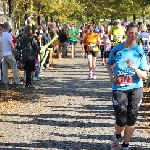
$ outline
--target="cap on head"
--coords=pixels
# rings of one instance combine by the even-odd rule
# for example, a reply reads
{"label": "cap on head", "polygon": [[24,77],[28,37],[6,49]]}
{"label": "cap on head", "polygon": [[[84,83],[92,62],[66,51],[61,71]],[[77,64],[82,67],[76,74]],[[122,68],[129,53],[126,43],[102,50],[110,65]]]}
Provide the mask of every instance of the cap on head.
{"label": "cap on head", "polygon": [[122,20],[118,19],[117,18],[116,23],[121,23],[121,21]]}
{"label": "cap on head", "polygon": [[141,24],[140,27],[140,31],[146,31],[147,29],[146,24]]}

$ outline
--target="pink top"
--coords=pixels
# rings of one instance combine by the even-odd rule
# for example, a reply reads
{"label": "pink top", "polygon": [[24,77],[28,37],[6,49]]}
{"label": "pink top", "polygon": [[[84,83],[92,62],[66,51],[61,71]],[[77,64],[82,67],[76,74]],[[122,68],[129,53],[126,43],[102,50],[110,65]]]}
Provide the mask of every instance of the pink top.
{"label": "pink top", "polygon": [[35,67],[39,66],[38,65],[38,58],[36,58],[35,61]]}

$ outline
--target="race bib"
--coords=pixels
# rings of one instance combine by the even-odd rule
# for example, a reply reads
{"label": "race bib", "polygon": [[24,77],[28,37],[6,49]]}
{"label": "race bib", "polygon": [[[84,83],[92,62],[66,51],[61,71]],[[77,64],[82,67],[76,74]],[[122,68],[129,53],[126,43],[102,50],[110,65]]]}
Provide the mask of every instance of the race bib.
{"label": "race bib", "polygon": [[121,35],[116,35],[116,39],[120,39],[121,37]]}
{"label": "race bib", "polygon": [[148,42],[148,38],[142,38],[142,40],[147,40]]}
{"label": "race bib", "polygon": [[88,44],[88,48],[91,50],[89,51],[93,51],[94,47],[95,49],[95,44],[91,44],[89,46]]}
{"label": "race bib", "polygon": [[133,76],[131,75],[119,75],[117,76],[116,77],[116,82],[118,86],[123,86],[128,85],[133,83]]}
{"label": "race bib", "polygon": [[147,46],[143,46],[145,45],[142,46],[144,50],[146,50],[150,47]]}

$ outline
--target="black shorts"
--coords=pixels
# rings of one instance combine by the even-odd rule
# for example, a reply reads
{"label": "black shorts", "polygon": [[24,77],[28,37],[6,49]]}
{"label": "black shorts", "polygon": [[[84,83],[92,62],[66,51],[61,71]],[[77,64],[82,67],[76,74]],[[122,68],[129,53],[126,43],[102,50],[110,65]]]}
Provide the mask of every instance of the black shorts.
{"label": "black shorts", "polygon": [[97,57],[98,53],[98,51],[86,51],[87,55],[92,55],[93,57]]}
{"label": "black shorts", "polygon": [[110,53],[110,51],[105,51],[104,54],[104,58],[108,58]]}
{"label": "black shorts", "polygon": [[138,111],[140,107],[141,101],[142,103],[143,92],[143,88],[138,88],[136,89],[129,90],[123,91],[118,91],[114,90],[113,93],[113,100],[112,98],[115,114],[116,122],[118,126],[123,127],[126,125],[130,126],[134,126],[136,122],[137,118]]}
{"label": "black shorts", "polygon": [[72,45],[76,46],[77,42],[78,41],[71,41],[70,39],[70,45]]}
{"label": "black shorts", "polygon": [[104,45],[100,45],[101,54],[101,58],[105,57],[104,56]]}

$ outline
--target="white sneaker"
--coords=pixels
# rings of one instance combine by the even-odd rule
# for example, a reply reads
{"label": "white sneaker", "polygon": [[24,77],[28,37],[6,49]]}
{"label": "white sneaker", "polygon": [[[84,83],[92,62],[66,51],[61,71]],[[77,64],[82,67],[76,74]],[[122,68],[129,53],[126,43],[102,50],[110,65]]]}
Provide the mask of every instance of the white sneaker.
{"label": "white sneaker", "polygon": [[39,74],[39,77],[45,77],[44,74]]}
{"label": "white sneaker", "polygon": [[112,143],[111,144],[111,150],[120,150],[121,146],[119,144],[119,140],[117,139],[115,134],[114,134]]}
{"label": "white sneaker", "polygon": [[13,83],[14,82],[9,82],[8,84],[12,85]]}
{"label": "white sneaker", "polygon": [[7,85],[12,85],[14,83],[10,81],[9,83],[3,83]]}
{"label": "white sneaker", "polygon": [[93,76],[93,79],[96,79],[96,74],[94,72],[92,76]]}
{"label": "white sneaker", "polygon": [[122,147],[121,150],[130,150],[130,148],[128,147]]}
{"label": "white sneaker", "polygon": [[18,85],[23,85],[23,82],[18,82],[20,83],[14,83]]}

